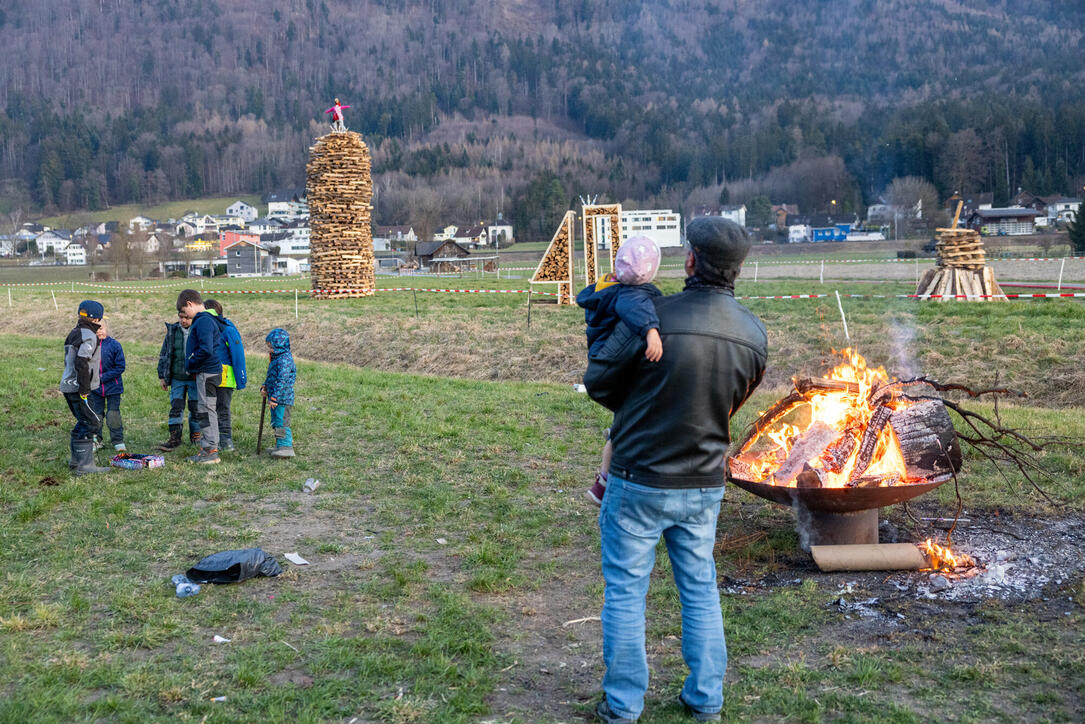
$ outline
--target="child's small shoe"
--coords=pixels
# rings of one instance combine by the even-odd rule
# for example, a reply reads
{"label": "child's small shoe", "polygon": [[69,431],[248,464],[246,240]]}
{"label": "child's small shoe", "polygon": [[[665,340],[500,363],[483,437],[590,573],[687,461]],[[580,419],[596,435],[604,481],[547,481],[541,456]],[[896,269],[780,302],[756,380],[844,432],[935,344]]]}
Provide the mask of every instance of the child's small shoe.
{"label": "child's small shoe", "polygon": [[120,443],[116,443],[114,446],[116,452],[124,452],[126,451],[126,447],[125,443],[121,442]]}
{"label": "child's small shoe", "polygon": [[590,500],[597,506],[601,506],[606,487],[607,477],[603,472],[597,472],[594,483],[585,493]]}

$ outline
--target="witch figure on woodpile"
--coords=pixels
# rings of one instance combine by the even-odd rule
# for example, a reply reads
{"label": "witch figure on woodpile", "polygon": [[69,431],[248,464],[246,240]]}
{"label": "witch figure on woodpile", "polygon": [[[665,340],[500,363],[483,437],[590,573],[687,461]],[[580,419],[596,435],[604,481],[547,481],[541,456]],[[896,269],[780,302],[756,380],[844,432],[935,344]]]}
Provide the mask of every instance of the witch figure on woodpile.
{"label": "witch figure on woodpile", "polygon": [[345,132],[346,128],[344,123],[343,110],[352,106],[348,105],[341,105],[339,99],[335,98],[333,106],[325,111],[325,114],[332,113],[332,118],[331,127],[334,132]]}

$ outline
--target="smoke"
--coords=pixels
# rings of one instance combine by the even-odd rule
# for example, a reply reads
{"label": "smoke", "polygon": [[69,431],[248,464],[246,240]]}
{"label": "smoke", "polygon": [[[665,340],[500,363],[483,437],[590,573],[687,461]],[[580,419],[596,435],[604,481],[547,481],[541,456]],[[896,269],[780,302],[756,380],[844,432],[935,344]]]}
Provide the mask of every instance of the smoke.
{"label": "smoke", "polygon": [[796,530],[799,537],[799,543],[802,550],[809,553],[812,536],[812,516],[809,510],[802,504],[797,496],[792,496],[792,508],[795,514],[796,522]]}
{"label": "smoke", "polygon": [[916,330],[912,320],[904,320],[894,317],[889,322],[888,328],[890,344],[893,358],[895,362],[893,372],[897,376],[903,379],[913,378],[920,375],[920,365],[914,354],[916,334]]}

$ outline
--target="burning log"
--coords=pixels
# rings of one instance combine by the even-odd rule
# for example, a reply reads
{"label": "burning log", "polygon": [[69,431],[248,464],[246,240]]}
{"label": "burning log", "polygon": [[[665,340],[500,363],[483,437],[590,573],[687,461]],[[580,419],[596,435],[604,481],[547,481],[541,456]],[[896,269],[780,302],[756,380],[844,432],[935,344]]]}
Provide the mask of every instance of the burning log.
{"label": "burning log", "polygon": [[[795,442],[786,459],[777,469],[773,477],[776,485],[789,485],[808,465],[808,461],[819,457],[826,446],[833,442],[838,434],[832,427],[817,419]],[[808,487],[822,487],[819,483]]]}
{"label": "burning log", "polygon": [[821,457],[825,469],[831,472],[838,473],[842,471],[851,457],[857,445],[861,430],[858,426],[853,425],[846,428],[839,438],[827,448]]}
{"label": "burning log", "polygon": [[908,477],[917,478],[931,478],[960,469],[962,458],[956,432],[942,400],[927,399],[903,408],[892,413],[889,422],[897,436],[904,459]]}
{"label": "burning log", "polygon": [[857,480],[865,472],[872,462],[882,430],[888,422],[894,411],[887,406],[883,405],[876,409],[863,433],[859,446],[859,450],[854,467],[849,481]]}

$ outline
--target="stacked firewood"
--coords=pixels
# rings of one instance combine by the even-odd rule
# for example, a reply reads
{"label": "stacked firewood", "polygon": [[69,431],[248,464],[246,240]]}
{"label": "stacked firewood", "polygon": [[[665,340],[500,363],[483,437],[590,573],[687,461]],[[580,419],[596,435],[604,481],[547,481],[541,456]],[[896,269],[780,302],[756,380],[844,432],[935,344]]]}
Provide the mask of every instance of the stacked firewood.
{"label": "stacked firewood", "polygon": [[[615,266],[616,254],[621,245],[620,222],[621,204],[608,204],[606,205],[593,205],[585,206],[583,211],[585,234],[586,240],[589,228],[592,228],[592,241],[596,246],[600,240],[594,239],[594,217],[600,216],[609,217],[609,241],[611,264],[611,271]],[[594,249],[592,253],[594,259]]]}
{"label": "stacked firewood", "polygon": [[962,298],[972,301],[988,301],[1005,296],[996,281],[992,269],[986,265],[986,257],[980,235],[973,229],[947,228],[937,230],[936,251],[938,255],[937,268],[928,270],[919,283],[916,294],[923,298],[935,297],[943,301],[951,299]]}
{"label": "stacked firewood", "polygon": [[375,293],[375,265],[371,227],[371,207],[372,189],[370,152],[358,133],[338,132],[322,136],[310,149],[310,157],[307,167],[307,195],[310,214],[310,266],[314,296],[321,298],[339,298],[369,296]]}
{"label": "stacked firewood", "polygon": [[565,215],[530,281],[531,285],[556,283],[558,287],[558,304],[571,304],[573,276],[572,263],[572,244],[575,213],[569,210]]}

